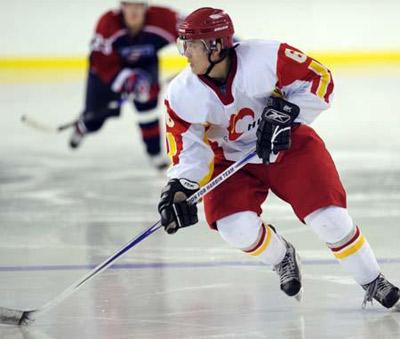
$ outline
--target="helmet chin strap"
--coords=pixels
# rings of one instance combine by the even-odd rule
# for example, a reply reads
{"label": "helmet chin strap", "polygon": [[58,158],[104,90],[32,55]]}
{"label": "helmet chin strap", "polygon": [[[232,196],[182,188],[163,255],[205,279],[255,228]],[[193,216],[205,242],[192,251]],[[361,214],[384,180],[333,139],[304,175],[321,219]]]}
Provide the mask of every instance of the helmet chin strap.
{"label": "helmet chin strap", "polygon": [[205,73],[203,74],[206,76],[208,76],[210,72],[211,72],[215,65],[223,61],[225,58],[227,54],[224,49],[224,53],[223,51],[222,56],[219,60],[215,61],[212,61],[211,58],[211,52],[208,53],[208,60],[210,64],[209,65]]}
{"label": "helmet chin strap", "polygon": [[[212,61],[211,58],[212,51],[216,49],[216,45],[217,41],[215,41],[213,47],[210,47],[208,54],[208,57],[209,65],[205,73],[204,74],[205,76],[209,76],[210,71],[211,72],[215,65],[223,61],[226,57],[228,53],[226,52],[229,50],[225,49],[222,49],[220,54],[221,56],[221,58],[220,59],[216,61]],[[205,45],[207,46],[206,43]]]}
{"label": "helmet chin strap", "polygon": [[232,47],[221,50],[221,57],[220,59],[216,61],[212,61],[211,59],[211,55],[212,51],[211,50],[208,54],[208,60],[210,64],[204,74],[205,76],[209,76],[209,74],[215,65],[223,61],[227,56],[228,55],[232,54],[230,53],[240,44],[237,44]]}

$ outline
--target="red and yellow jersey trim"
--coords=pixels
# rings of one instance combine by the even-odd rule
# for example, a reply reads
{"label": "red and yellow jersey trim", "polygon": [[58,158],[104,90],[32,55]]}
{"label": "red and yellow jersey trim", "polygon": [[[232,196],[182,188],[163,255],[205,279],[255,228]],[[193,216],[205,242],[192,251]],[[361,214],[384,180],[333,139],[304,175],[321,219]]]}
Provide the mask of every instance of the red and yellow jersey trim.
{"label": "red and yellow jersey trim", "polygon": [[278,78],[277,87],[280,89],[293,83],[294,82],[299,80],[304,81],[311,82],[311,92],[329,104],[330,96],[333,91],[334,85],[331,73],[326,67],[317,61],[310,57],[309,57],[299,50],[285,43],[282,43],[279,48],[278,52],[277,67],[277,74]]}

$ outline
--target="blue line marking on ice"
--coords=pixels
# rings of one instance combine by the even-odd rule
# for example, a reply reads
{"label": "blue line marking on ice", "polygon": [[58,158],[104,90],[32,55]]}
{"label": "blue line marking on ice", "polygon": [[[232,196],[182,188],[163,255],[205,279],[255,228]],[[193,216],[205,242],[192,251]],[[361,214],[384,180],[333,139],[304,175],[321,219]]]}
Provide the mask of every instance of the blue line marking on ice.
{"label": "blue line marking on ice", "polygon": [[[157,269],[180,268],[203,268],[226,267],[236,267],[234,266],[250,267],[265,266],[265,265],[257,262],[245,261],[220,261],[216,262],[180,262],[170,263],[166,262],[132,263],[113,264],[109,269],[119,270],[126,269]],[[16,272],[39,271],[59,271],[82,270],[86,270],[95,268],[97,264],[91,264],[87,265],[43,265],[21,266],[0,266],[0,272]],[[302,265],[330,265],[337,264],[337,260],[327,259],[302,259]],[[381,258],[377,260],[381,264],[400,264],[400,258]]]}

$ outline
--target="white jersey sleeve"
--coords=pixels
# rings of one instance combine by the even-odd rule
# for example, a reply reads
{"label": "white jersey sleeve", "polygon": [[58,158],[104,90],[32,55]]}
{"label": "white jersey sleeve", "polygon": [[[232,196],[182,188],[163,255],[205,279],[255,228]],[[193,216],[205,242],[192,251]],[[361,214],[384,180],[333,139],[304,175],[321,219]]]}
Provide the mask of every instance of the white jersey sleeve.
{"label": "white jersey sleeve", "polygon": [[184,92],[188,91],[187,85],[184,80],[180,85],[181,77],[178,77],[169,87],[165,103],[167,112],[166,123],[167,151],[173,166],[171,166],[167,173],[168,178],[184,178],[196,182],[201,186],[208,182],[213,172],[214,154],[207,140],[206,132],[207,128],[206,116],[200,113],[196,115],[196,102],[187,102],[187,98],[182,91],[180,87],[185,87]]}
{"label": "white jersey sleeve", "polygon": [[309,124],[313,122],[318,115],[324,110],[330,107],[330,102],[332,98],[334,85],[331,73],[325,66],[304,54],[297,49],[283,42],[279,48],[277,56],[277,79],[278,77],[277,87],[283,94],[286,99],[300,107],[300,113],[296,122]]}

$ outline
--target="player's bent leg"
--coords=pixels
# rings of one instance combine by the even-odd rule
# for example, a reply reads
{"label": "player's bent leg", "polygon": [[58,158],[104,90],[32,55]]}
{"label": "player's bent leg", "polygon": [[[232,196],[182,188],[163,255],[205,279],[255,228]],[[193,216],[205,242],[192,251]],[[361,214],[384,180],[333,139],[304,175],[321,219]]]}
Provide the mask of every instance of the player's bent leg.
{"label": "player's bent leg", "polygon": [[277,233],[274,227],[270,225],[265,225],[256,213],[251,211],[245,211],[232,214],[217,221],[217,226],[219,233],[224,240],[229,244],[256,258],[263,263],[273,265],[280,278],[280,286],[283,292],[290,296],[296,296],[299,300],[301,296],[301,284],[300,261],[293,246]]}
{"label": "player's bent leg", "polygon": [[105,109],[93,112],[84,112],[78,121],[75,125],[72,133],[70,137],[69,142],[70,147],[74,149],[79,147],[84,139],[88,134],[96,132],[100,130],[106,120],[111,117],[119,116],[120,112],[120,108],[116,109]]}
{"label": "player's bent leg", "polygon": [[85,107],[70,137],[69,144],[71,148],[78,148],[86,135],[100,130],[106,120],[110,117],[115,117],[120,115],[120,94],[112,91],[109,84],[104,83],[96,74],[89,72],[86,89]]}
{"label": "player's bent leg", "polygon": [[352,219],[345,208],[334,206],[330,206],[316,210],[304,218],[306,222],[322,241],[324,241],[347,272],[352,275],[356,282],[362,286],[366,291],[366,295],[363,305],[374,298],[387,308],[393,307],[400,299],[399,289],[386,280],[382,274],[374,254],[368,242],[358,226],[354,225]]}
{"label": "player's bent leg", "polygon": [[333,206],[319,209],[305,217],[305,221],[317,235],[321,240],[325,242],[332,252],[332,253],[339,261],[347,272],[350,273],[358,284],[363,285],[368,283],[376,279],[380,272],[380,268],[369,244],[359,228],[360,227],[354,225],[352,219],[345,208]]}
{"label": "player's bent leg", "polygon": [[160,116],[159,112],[157,108],[157,99],[156,99],[146,103],[135,102],[135,105],[138,112],[137,119],[138,123],[141,133],[142,139],[151,162],[154,167],[160,170],[165,169],[169,165],[169,161],[166,155],[162,150],[162,145],[160,129]]}
{"label": "player's bent leg", "polygon": [[251,211],[245,211],[232,214],[217,221],[217,226],[220,236],[229,244],[233,247],[237,248],[254,257],[265,264],[276,265],[280,263],[286,254],[286,247],[284,242],[272,229],[269,225],[264,225],[262,221],[256,213]]}

